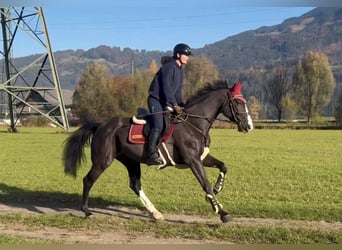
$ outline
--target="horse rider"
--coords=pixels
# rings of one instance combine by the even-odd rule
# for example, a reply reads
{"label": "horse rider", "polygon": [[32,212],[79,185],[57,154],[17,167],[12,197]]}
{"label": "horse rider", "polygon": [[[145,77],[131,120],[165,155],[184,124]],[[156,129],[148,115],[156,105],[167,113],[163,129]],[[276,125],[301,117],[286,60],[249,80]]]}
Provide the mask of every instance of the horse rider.
{"label": "horse rider", "polygon": [[148,136],[147,155],[147,165],[161,165],[163,162],[157,150],[157,146],[164,126],[163,115],[164,111],[169,111],[177,114],[181,112],[184,107],[184,104],[182,98],[182,91],[184,74],[182,66],[186,64],[192,54],[191,48],[187,44],[179,43],[173,48],[173,56],[166,60],[162,60],[162,66],[154,77],[149,88],[148,105],[150,111],[152,115],[150,117],[150,131]]}

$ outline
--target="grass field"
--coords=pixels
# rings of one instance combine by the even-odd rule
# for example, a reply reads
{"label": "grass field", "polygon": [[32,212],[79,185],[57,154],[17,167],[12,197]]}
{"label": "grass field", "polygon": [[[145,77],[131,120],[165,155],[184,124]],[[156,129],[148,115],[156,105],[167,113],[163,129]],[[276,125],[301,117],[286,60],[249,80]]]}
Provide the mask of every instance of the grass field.
{"label": "grass field", "polygon": [[[268,218],[336,222],[342,222],[342,131],[334,130],[256,130],[249,134],[241,134],[234,130],[215,129],[211,131],[212,140],[211,153],[225,162],[229,169],[228,177],[223,191],[219,194],[218,198],[227,211],[234,217]],[[45,128],[21,128],[20,133],[14,134],[8,133],[0,128],[0,199],[0,203],[29,203],[33,201],[37,204],[49,202],[58,206],[64,203],[79,205],[83,177],[89,169],[90,160],[81,168],[75,180],[64,175],[61,157],[63,142],[68,135],[59,129]],[[206,200],[200,186],[188,169],[180,170],[169,168],[159,171],[152,167],[142,166],[142,181],[145,192],[157,208],[163,213],[178,213],[208,216],[215,216]],[[192,231],[186,226],[164,225],[136,222],[124,222],[125,226],[131,230],[144,231],[154,230],[174,232],[170,237],[179,237],[183,234],[196,238],[200,232],[207,238],[232,240],[236,242],[265,243],[341,242],[341,231],[329,232],[311,229],[304,232],[287,228],[273,228],[239,227],[214,229],[204,225],[198,226],[193,234],[187,231]],[[140,202],[128,186],[127,172],[119,163],[115,163],[98,180],[91,191],[90,207],[104,206],[110,204],[142,208]],[[76,224],[81,227],[90,222],[79,221],[75,218],[65,218],[65,216],[57,217],[63,222],[58,226],[69,227]],[[56,224],[56,217],[52,218],[42,215],[39,223]],[[219,171],[209,168],[206,172],[213,183],[216,179]],[[0,214],[0,220],[11,223],[17,216]],[[39,219],[24,215],[23,223],[33,223]],[[2,238],[0,232],[0,243]]]}

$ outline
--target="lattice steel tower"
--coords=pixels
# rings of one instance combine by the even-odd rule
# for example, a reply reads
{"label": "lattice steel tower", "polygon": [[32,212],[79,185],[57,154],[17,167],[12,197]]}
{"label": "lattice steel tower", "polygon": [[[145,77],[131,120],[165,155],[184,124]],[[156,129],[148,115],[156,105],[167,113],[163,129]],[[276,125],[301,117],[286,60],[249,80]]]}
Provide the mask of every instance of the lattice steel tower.
{"label": "lattice steel tower", "polygon": [[[42,116],[50,120],[50,122],[64,129],[69,129],[69,126],[62,93],[55,62],[51,47],[43,11],[41,7],[7,7],[5,8],[0,8],[3,47],[0,53],[3,57],[0,61],[1,70],[0,73],[0,118],[9,118],[10,122],[10,129],[13,133],[17,131],[16,126],[20,119],[32,115],[37,115]],[[31,54],[29,44],[32,43],[42,49],[42,54],[37,54],[27,57],[24,63],[16,58],[12,58],[13,51],[16,47],[16,41],[20,39],[24,39],[25,35],[29,40],[27,43],[28,54]]]}

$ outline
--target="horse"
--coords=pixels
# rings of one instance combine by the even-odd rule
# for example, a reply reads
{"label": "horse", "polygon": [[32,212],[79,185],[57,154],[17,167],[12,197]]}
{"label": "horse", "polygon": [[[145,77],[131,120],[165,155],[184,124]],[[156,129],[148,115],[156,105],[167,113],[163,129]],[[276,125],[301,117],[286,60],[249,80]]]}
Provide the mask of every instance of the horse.
{"label": "horse", "polygon": [[[215,120],[222,113],[226,120],[236,123],[239,132],[247,133],[253,129],[253,125],[246,101],[241,93],[242,83],[237,82],[230,88],[225,80],[220,80],[208,85],[201,89],[192,97],[188,99],[182,114],[174,116],[173,122],[173,132],[170,138],[162,144],[167,153],[167,161],[163,167],[190,168],[205,193],[206,200],[210,203],[214,212],[220,216],[221,221],[225,223],[232,220],[231,216],[224,210],[222,204],[217,200],[216,196],[223,188],[227,170],[225,163],[217,159],[209,153],[210,140],[209,132]],[[64,172],[76,178],[78,168],[85,159],[84,152],[84,147],[91,144],[91,156],[92,164],[91,168],[83,180],[82,210],[87,218],[92,214],[88,206],[88,198],[90,190],[97,179],[112,163],[115,158],[127,168],[129,179],[129,186],[139,198],[146,209],[155,220],[163,220],[164,216],[155,207],[143,191],[141,183],[141,163],[146,163],[146,144],[133,144],[129,142],[128,137],[129,131],[132,124],[132,118],[115,117],[105,122],[88,121],[70,135],[66,140],[63,152]],[[209,182],[204,167],[219,168],[219,175],[213,187]]]}

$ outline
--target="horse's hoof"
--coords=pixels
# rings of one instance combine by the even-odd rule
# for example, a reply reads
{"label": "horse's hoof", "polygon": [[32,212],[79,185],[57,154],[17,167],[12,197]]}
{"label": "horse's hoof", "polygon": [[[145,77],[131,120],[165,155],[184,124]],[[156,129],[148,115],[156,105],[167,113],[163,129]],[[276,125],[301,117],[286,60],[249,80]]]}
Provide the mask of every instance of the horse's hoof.
{"label": "horse's hoof", "polygon": [[90,217],[92,215],[92,211],[91,213],[90,210],[86,208],[82,207],[81,209],[84,213],[86,218]]}
{"label": "horse's hoof", "polygon": [[154,212],[153,211],[152,215],[155,220],[164,220],[164,216],[158,211]]}
{"label": "horse's hoof", "polygon": [[221,215],[220,218],[223,223],[227,223],[233,220],[232,217],[231,217],[227,214],[223,215]]}
{"label": "horse's hoof", "polygon": [[85,212],[85,218],[87,218],[92,217],[90,216],[94,214],[90,212]]}

